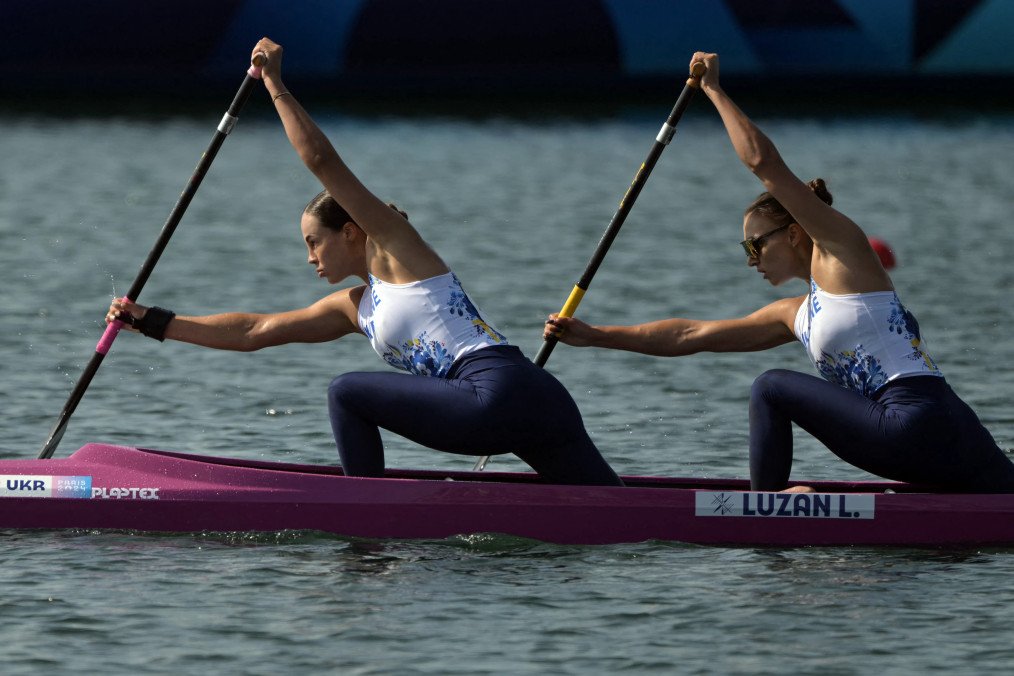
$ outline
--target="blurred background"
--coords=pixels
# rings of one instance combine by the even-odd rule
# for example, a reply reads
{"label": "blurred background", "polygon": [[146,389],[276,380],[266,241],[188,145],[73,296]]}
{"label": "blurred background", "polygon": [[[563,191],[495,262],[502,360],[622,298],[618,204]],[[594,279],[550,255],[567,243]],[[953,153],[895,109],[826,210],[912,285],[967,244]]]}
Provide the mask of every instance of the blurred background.
{"label": "blurred background", "polygon": [[407,94],[417,98],[472,96],[609,99],[666,95],[685,75],[689,56],[696,50],[716,51],[723,56],[723,69],[739,91],[812,93],[818,95],[855,94],[856,88],[891,96],[919,94],[939,100],[942,92],[1009,100],[1014,57],[1006,42],[1014,26],[1014,4],[1006,0],[524,0],[179,0],[155,3],[132,0],[5,0],[0,11],[0,99],[22,101],[25,95],[55,98],[83,95],[135,100],[140,94],[175,94],[174,105],[215,92],[234,79],[255,40],[265,34],[286,46],[286,78],[294,86],[312,82],[314,94],[404,102]]}

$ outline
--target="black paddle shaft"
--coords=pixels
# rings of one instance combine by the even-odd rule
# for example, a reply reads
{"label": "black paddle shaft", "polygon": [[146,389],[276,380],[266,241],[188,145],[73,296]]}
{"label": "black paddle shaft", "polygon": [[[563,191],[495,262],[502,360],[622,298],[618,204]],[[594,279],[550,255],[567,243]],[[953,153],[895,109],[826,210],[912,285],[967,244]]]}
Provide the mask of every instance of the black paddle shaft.
{"label": "black paddle shaft", "polygon": [[[646,159],[639,169],[594,252],[584,272],[572,291],[559,316],[572,316],[602,262],[665,147],[669,144],[675,132],[676,126],[700,85],[700,78],[704,76],[706,68],[703,62],[695,62],[691,69],[691,74],[677,100],[669,116],[659,132],[653,145]],[[559,340],[554,336],[548,336],[544,341],[534,361],[535,365],[543,368]],[[480,457],[473,467],[474,471],[482,471],[491,457],[487,455]]]}
{"label": "black paddle shaft", "polygon": [[[669,116],[660,131],[646,159],[638,171],[601,239],[575,288],[560,314],[564,316],[572,316],[582,295],[589,287],[593,278],[612,244],[663,151],[670,142],[675,133],[675,128],[699,87],[700,78],[705,74],[704,62],[696,62],[692,70],[692,77],[688,79]],[[541,367],[545,365],[558,341],[557,337],[549,336],[545,340],[536,357],[535,364]]]}
{"label": "black paddle shaft", "polygon": [[[222,119],[208,148],[203,155],[175,206],[172,210],[161,231],[159,236],[140,269],[127,294],[127,298],[136,301],[203,180],[220,148],[238,120],[239,113],[249,98],[259,78],[252,68],[245,77],[225,115]],[[38,457],[44,459],[51,457],[63,436],[69,421],[102,363],[111,341],[115,336],[115,330],[107,341],[101,341],[71,393],[61,412],[58,420]]]}

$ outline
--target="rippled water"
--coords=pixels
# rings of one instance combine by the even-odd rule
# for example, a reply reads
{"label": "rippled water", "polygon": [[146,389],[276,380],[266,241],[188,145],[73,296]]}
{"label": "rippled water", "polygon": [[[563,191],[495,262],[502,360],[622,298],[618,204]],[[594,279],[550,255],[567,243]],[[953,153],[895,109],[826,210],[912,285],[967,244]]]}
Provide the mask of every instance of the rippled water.
{"label": "rippled water", "polygon": [[[371,542],[305,534],[160,536],[114,533],[6,533],[0,538],[0,647],[5,673],[63,670],[276,672],[409,673],[801,672],[840,673],[1004,670],[1014,662],[1010,552],[854,549],[735,549],[656,543],[603,547],[561,547],[489,535],[436,542]],[[94,348],[107,300],[125,292],[216,126],[221,110],[203,116],[150,118],[1,115],[0,156],[0,402],[3,457],[34,457]],[[668,111],[665,107],[594,117],[467,118],[319,116],[328,133],[371,189],[403,206],[497,326],[532,357],[539,347],[542,318],[562,305]],[[1014,129],[1010,115],[967,113],[959,117],[795,115],[760,119],[799,175],[826,177],[842,211],[895,247],[900,264],[893,277],[945,373],[1004,446],[1014,446],[1011,280]],[[320,463],[335,463],[323,396],[328,381],[343,370],[385,368],[362,339],[233,355],[125,335],[118,340],[72,420],[58,455],[92,440],[215,454]],[[760,187],[739,164],[706,101],[690,109],[582,304],[580,314],[593,321],[623,323],[679,315],[712,318],[739,315],[804,287],[772,289],[742,263],[740,213]],[[188,314],[239,309],[273,311],[309,304],[329,291],[306,263],[296,220],[317,186],[290,151],[279,126],[253,108],[227,142],[141,298]],[[620,473],[744,477],[749,382],[766,367],[810,368],[797,345],[752,355],[702,355],[676,360],[558,347],[548,366],[572,389],[596,441]],[[793,478],[869,478],[799,434]],[[471,460],[432,452],[388,435],[390,466],[468,469]],[[497,469],[522,469],[519,460],[495,459]]]}

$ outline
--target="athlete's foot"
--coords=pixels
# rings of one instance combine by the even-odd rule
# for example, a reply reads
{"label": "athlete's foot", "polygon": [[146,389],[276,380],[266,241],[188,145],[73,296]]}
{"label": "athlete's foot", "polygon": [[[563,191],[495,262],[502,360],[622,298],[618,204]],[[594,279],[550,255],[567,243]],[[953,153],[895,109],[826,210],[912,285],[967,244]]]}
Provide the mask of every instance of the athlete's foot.
{"label": "athlete's foot", "polygon": [[799,485],[791,487],[778,492],[789,493],[816,493],[816,491],[813,487]]}

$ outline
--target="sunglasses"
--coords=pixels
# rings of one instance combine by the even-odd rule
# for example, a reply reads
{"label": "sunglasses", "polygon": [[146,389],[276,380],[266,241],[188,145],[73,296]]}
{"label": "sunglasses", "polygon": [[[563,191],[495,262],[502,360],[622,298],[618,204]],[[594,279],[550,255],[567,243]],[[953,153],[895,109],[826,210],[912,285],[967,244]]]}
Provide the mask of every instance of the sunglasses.
{"label": "sunglasses", "polygon": [[763,242],[768,238],[782,230],[788,228],[790,224],[785,224],[759,236],[750,238],[743,240],[740,244],[743,248],[748,258],[759,258],[760,254],[760,248]]}

